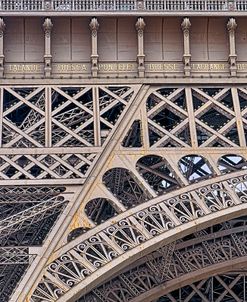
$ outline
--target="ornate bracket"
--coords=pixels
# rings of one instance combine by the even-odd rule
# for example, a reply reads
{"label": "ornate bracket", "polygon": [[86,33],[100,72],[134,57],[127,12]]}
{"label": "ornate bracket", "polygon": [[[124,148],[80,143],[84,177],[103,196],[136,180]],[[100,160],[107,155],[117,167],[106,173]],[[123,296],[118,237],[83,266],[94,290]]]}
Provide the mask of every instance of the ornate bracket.
{"label": "ornate bracket", "polygon": [[144,29],[146,25],[143,18],[141,17],[139,17],[135,25],[137,31],[138,37],[138,52],[137,57],[138,69],[139,77],[144,77],[145,73],[145,67],[144,62],[145,58],[144,49]]}
{"label": "ornate bracket", "polygon": [[237,72],[237,67],[236,62],[237,64],[237,58],[235,40],[235,33],[237,26],[236,20],[234,18],[230,18],[227,24],[227,28],[229,35],[229,48],[230,46],[229,53],[229,58],[230,72],[231,76],[236,76]]}
{"label": "ornate bracket", "polygon": [[97,18],[92,18],[90,23],[89,25],[91,32],[91,41],[92,45],[91,60],[91,69],[92,75],[93,77],[97,77],[98,73],[98,57],[99,59],[98,52],[98,39],[97,35],[99,27],[99,24]]}
{"label": "ornate bracket", "polygon": [[50,77],[51,75],[51,64],[52,60],[51,49],[51,33],[53,26],[52,22],[50,18],[46,18],[43,24],[43,27],[45,35],[45,51],[44,58],[45,68],[44,66],[45,77]]}
{"label": "ornate bracket", "polygon": [[191,24],[189,18],[184,18],[182,23],[181,26],[183,32],[184,40],[184,55],[183,53],[184,70],[185,76],[190,76],[191,68],[190,63],[191,59],[190,48],[190,31]]}

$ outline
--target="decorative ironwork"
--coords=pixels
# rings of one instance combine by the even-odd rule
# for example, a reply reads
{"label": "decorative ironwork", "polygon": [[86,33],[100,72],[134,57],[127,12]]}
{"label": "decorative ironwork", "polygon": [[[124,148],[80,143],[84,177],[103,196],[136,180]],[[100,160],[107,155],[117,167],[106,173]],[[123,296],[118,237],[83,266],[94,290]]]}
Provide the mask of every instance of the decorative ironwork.
{"label": "decorative ironwork", "polygon": [[[231,190],[228,186],[224,186],[224,182],[217,182],[208,186],[200,187],[188,193],[177,196],[149,206],[144,206],[142,210],[132,214],[114,224],[102,229],[98,233],[68,250],[64,255],[66,263],[69,254],[73,255],[87,270],[83,278],[94,273],[102,265],[106,265],[114,260],[112,255],[120,255],[138,246],[153,237],[168,231],[175,227],[197,219],[200,217],[213,212],[219,212],[230,206],[236,206],[242,201],[233,198],[233,187]],[[227,247],[230,257],[238,257],[239,253],[234,249],[232,243],[228,239],[224,239],[224,244],[221,242],[215,242],[211,245],[211,249],[214,254],[214,259],[218,261],[226,260],[226,251],[219,251]],[[185,249],[182,253],[181,249],[176,259],[177,264],[173,263],[171,266],[185,267],[189,272],[199,268],[188,249]],[[195,246],[198,256],[201,260],[204,266],[211,264],[212,257],[205,255]],[[76,276],[77,280],[73,280],[72,285],[66,281],[59,280],[66,288],[62,287],[63,291],[69,291],[75,284],[80,282],[81,276]],[[47,274],[53,265],[63,267],[63,254],[61,257],[50,264],[47,268],[47,273],[44,275],[49,279]],[[32,297],[33,301],[42,301],[37,297],[42,297],[40,285],[39,284]],[[81,249],[81,246],[86,247],[89,243],[94,245],[94,249],[90,252]],[[95,263],[87,257],[97,258]],[[241,178],[238,178],[238,184],[242,183]],[[200,197],[198,202],[196,196]],[[70,261],[74,262],[71,257]]]}
{"label": "decorative ironwork", "polygon": [[[141,257],[138,253],[145,255],[163,245],[165,237],[169,242],[171,236],[182,229],[187,233],[198,228],[198,237],[203,238],[207,230],[199,231],[201,222],[207,220],[209,226],[216,217],[232,215],[246,209],[247,193],[246,158],[242,148],[246,146],[245,132],[247,128],[246,116],[247,92],[245,88],[166,87],[158,88],[135,85],[54,86],[2,87],[2,112],[0,162],[0,248],[19,249],[18,257],[8,256],[6,265],[20,265],[9,262],[22,261],[29,274],[35,274],[33,281],[28,280],[31,302],[53,302],[62,298],[66,299],[75,292],[83,290],[90,279],[96,286],[102,271],[109,271],[108,278],[119,263],[126,260],[134,267],[133,260]],[[221,225],[216,233],[221,229],[227,234],[219,239],[205,238],[204,243],[194,244],[195,240],[185,244],[186,238],[181,238],[146,258],[146,266],[142,263],[138,268],[111,281],[110,287],[104,285],[85,297],[84,301],[124,301],[140,295],[162,283],[215,264],[245,256],[244,236],[239,237],[239,231],[229,237],[225,227]],[[38,245],[48,262],[39,266],[37,274],[31,262],[32,257],[20,254],[24,247],[35,247]],[[18,288],[23,288],[27,281],[22,273],[11,290],[22,279]],[[45,242],[48,237],[55,250],[47,252]],[[226,228],[231,229],[232,221]]]}
{"label": "decorative ironwork", "polygon": [[[246,221],[246,217],[243,217],[202,230],[171,244],[165,246],[139,260],[139,264],[132,267],[130,270],[121,272],[111,280],[94,289],[89,293],[80,298],[78,302],[94,301],[100,302],[104,302],[136,301],[141,301],[142,297],[148,298],[151,291],[155,288],[163,288],[164,296],[161,290],[158,294],[163,296],[155,302],[191,301],[205,299],[205,301],[245,301],[246,295],[246,270],[242,269],[242,272],[235,273],[227,272],[223,275],[209,278],[175,290],[171,292],[167,292],[170,283],[175,281],[175,279],[220,263],[226,263],[230,260],[237,259],[247,254],[246,243],[247,228]],[[179,286],[180,282],[176,284]]]}

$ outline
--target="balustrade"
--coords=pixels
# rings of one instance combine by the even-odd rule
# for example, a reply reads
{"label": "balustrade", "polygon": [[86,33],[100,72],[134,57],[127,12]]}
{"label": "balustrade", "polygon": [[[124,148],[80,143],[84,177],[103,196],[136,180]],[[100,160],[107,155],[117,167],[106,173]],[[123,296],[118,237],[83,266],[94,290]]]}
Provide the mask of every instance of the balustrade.
{"label": "balustrade", "polygon": [[166,11],[234,11],[232,10],[245,12],[247,9],[247,0],[237,0],[233,1],[223,0],[0,0],[0,11],[50,11],[86,11],[84,12],[93,11],[145,11],[155,12]]}

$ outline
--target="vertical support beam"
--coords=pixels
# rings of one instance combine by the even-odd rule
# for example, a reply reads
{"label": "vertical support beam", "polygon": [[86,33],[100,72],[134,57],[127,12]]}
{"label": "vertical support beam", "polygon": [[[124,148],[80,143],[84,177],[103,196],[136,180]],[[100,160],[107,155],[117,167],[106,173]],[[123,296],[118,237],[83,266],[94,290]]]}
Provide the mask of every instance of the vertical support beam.
{"label": "vertical support beam", "polygon": [[145,23],[143,18],[141,17],[139,17],[136,23],[136,27],[138,39],[138,52],[137,56],[138,70],[139,77],[144,77],[145,75],[145,68],[144,61],[145,57],[144,50],[144,29],[146,24]]}
{"label": "vertical support beam", "polygon": [[144,102],[140,110],[141,120],[141,126],[142,140],[144,149],[147,150],[150,148],[149,137],[148,121],[147,116],[146,107]]}
{"label": "vertical support beam", "polygon": [[191,144],[193,148],[194,148],[198,147],[197,134],[196,130],[195,117],[194,112],[192,95],[191,88],[186,87],[185,89],[186,99],[188,114],[189,121],[189,125],[191,140]]}
{"label": "vertical support beam", "polygon": [[100,120],[100,116],[99,99],[99,88],[97,87],[93,87],[92,91],[93,95],[93,109],[94,127],[94,140],[95,146],[101,146],[101,137]]}
{"label": "vertical support beam", "polygon": [[189,77],[191,72],[191,67],[190,63],[191,59],[190,48],[190,31],[191,24],[189,18],[184,18],[182,23],[181,26],[183,32],[184,44],[184,52],[183,56],[184,68],[184,73],[186,77]]}
{"label": "vertical support beam", "polygon": [[97,77],[98,75],[98,57],[99,59],[98,52],[98,39],[97,32],[98,34],[99,24],[97,18],[92,18],[90,23],[89,25],[91,32],[91,46],[92,44],[91,51],[91,69],[92,77]]}
{"label": "vertical support beam", "polygon": [[237,89],[238,88],[233,88],[231,89],[233,102],[235,114],[237,129],[238,130],[239,142],[241,147],[245,147],[246,145],[246,141],[244,128],[243,124],[242,117],[239,100]]}
{"label": "vertical support beam", "polygon": [[51,20],[50,18],[46,18],[43,24],[43,28],[45,33],[45,48],[44,61],[45,65],[44,70],[45,77],[47,78],[51,77],[51,64],[52,60],[51,49],[51,33],[53,25]]}
{"label": "vertical support beam", "polygon": [[231,76],[236,76],[237,74],[237,66],[236,62],[237,58],[236,50],[235,37],[235,31],[237,27],[237,24],[235,19],[234,18],[230,18],[227,24],[227,27],[229,35],[229,58],[230,72]]}
{"label": "vertical support beam", "polygon": [[4,57],[5,59],[4,54],[4,36],[5,26],[6,28],[3,18],[0,18],[0,77],[1,79],[4,75]]}
{"label": "vertical support beam", "polygon": [[52,117],[52,112],[51,114],[52,108],[51,91],[51,87],[46,87],[45,90],[45,147],[51,147],[52,145],[52,125],[51,121]]}

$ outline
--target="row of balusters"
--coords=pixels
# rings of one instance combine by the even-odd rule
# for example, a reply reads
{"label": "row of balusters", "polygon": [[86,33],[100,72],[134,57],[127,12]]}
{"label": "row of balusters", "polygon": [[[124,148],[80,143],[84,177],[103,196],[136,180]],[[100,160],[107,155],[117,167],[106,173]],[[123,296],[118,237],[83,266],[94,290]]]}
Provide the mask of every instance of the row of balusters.
{"label": "row of balusters", "polygon": [[136,10],[141,9],[151,11],[161,11],[159,10],[168,11],[193,10],[200,11],[219,11],[232,10],[245,11],[247,8],[247,0],[237,0],[233,1],[223,0],[0,0],[0,10],[7,11],[29,11],[50,10],[48,9],[59,11],[89,11],[87,10],[117,11]]}

